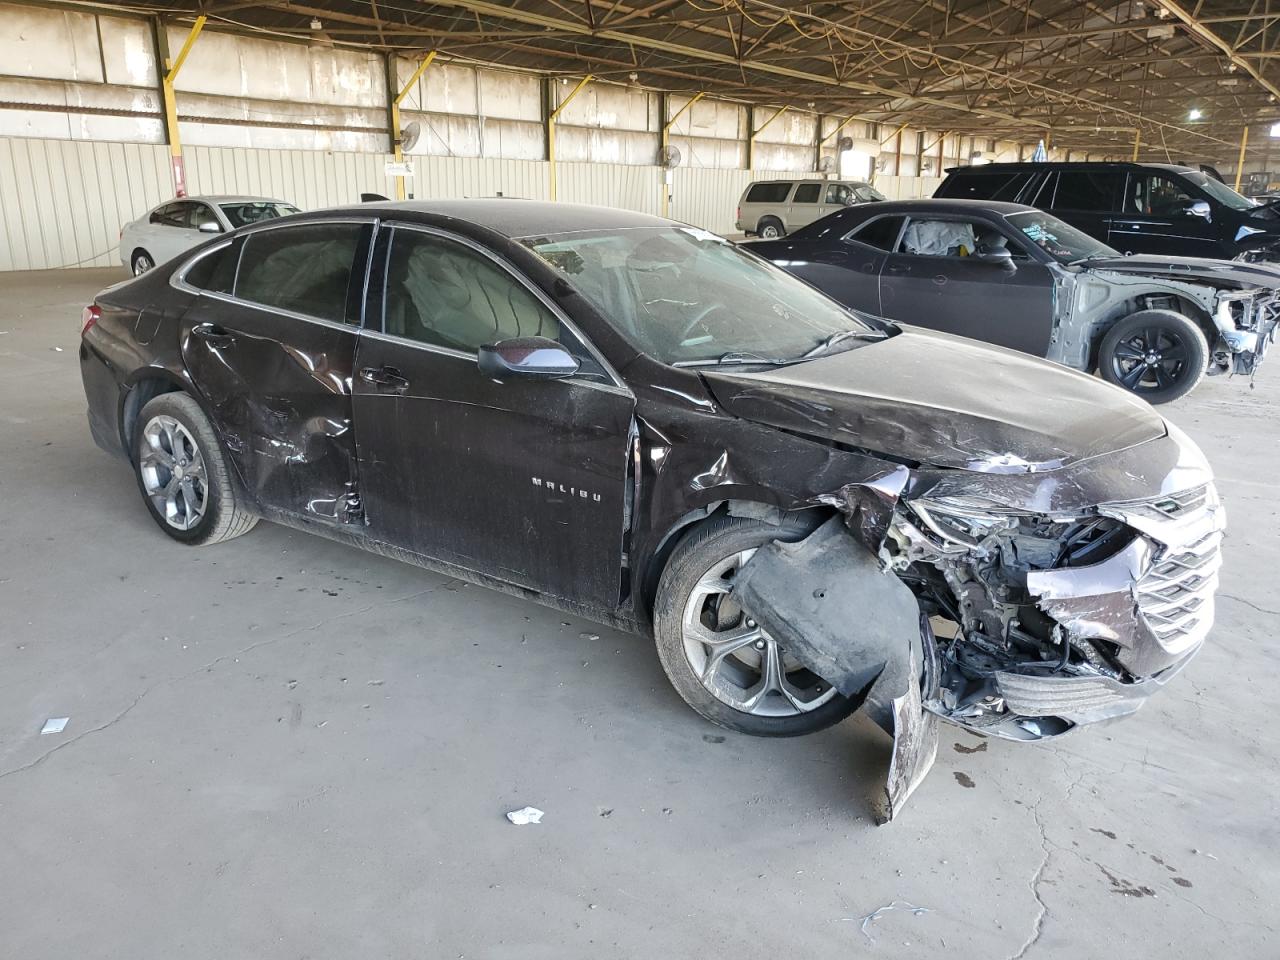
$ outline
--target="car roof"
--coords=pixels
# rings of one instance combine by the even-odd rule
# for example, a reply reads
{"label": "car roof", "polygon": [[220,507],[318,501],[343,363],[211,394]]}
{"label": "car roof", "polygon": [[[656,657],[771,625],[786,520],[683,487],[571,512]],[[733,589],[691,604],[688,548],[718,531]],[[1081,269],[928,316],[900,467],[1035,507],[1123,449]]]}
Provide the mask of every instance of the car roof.
{"label": "car roof", "polygon": [[1154,169],[1168,172],[1189,173],[1200,172],[1195,168],[1180,164],[1164,163],[1149,163],[1126,161],[1047,161],[1039,162],[1030,161],[1026,162],[1010,162],[950,167],[944,171],[949,174],[964,173],[973,175],[986,172],[1027,171],[1068,168],[1077,169]]}
{"label": "car roof", "polygon": [[250,202],[283,203],[292,204],[287,201],[267,197],[244,195],[190,195],[181,197],[175,197],[158,204],[157,207],[179,202],[206,202],[218,204],[232,202]]}
{"label": "car roof", "polygon": [[595,230],[674,226],[684,226],[674,221],[647,214],[607,207],[562,202],[527,200],[512,198],[474,198],[449,200],[378,201],[333,208],[301,216],[330,215],[336,212],[353,213],[393,220],[433,223],[445,218],[468,222],[511,239]]}
{"label": "car roof", "polygon": [[987,214],[1001,217],[1020,212],[1036,212],[1036,208],[1027,205],[1009,202],[969,199],[920,198],[904,200],[891,200],[859,205],[847,209],[869,217],[890,214],[946,213]]}

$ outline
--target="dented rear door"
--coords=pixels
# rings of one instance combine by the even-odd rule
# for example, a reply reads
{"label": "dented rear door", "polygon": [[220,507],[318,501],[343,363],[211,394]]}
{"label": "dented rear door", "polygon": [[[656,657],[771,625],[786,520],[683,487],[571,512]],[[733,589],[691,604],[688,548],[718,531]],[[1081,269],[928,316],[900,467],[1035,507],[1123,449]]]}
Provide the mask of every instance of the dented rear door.
{"label": "dented rear door", "polygon": [[253,232],[236,243],[238,266],[229,289],[202,291],[182,319],[182,356],[195,384],[208,403],[226,450],[249,492],[262,507],[333,524],[350,524],[359,519],[355,446],[352,425],[351,376],[360,326],[364,269],[373,224],[359,221],[305,223]]}

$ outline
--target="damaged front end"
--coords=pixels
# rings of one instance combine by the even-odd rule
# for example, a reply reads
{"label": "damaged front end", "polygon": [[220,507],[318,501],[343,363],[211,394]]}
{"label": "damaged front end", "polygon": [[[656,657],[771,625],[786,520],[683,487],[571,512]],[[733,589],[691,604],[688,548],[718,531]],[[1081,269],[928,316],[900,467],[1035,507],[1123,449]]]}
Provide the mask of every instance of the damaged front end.
{"label": "damaged front end", "polygon": [[[903,477],[899,496],[889,500],[886,483],[849,485],[839,493],[840,514],[803,541],[761,549],[741,571],[735,590],[741,604],[796,658],[848,696],[866,695],[867,712],[895,738],[887,792],[889,817],[896,814],[935,758],[938,719],[948,720],[980,734],[1024,741],[1054,737],[1081,725],[1132,714],[1193,657],[1211,627],[1225,515],[1206,469],[1180,467],[1149,486],[1129,468],[1137,458],[1131,450],[1122,463],[1017,477],[986,474],[967,483],[950,470],[942,483]],[[1124,495],[1143,487],[1175,492],[1087,503],[1093,493],[1108,487]],[[1127,483],[1107,484],[1108,476],[1128,477]],[[1181,445],[1170,436],[1164,447]]]}
{"label": "damaged front end", "polygon": [[1209,374],[1230,373],[1251,376],[1276,338],[1276,329],[1280,319],[1280,294],[1273,289],[1222,290],[1218,293],[1212,318],[1219,334],[1217,341],[1211,344]]}

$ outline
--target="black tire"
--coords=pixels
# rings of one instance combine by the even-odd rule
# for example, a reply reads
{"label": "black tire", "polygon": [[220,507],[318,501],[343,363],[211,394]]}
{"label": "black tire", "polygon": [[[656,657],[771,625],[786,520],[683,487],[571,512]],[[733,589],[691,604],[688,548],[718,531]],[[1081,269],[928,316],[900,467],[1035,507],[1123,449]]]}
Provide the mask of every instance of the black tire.
{"label": "black tire", "polygon": [[1209,348],[1204,334],[1194,321],[1173,311],[1153,309],[1136,312],[1120,321],[1103,337],[1099,352],[1099,369],[1103,378],[1154,404],[1167,403],[1186,395],[1200,382],[1207,369]]}
{"label": "black tire", "polygon": [[[221,542],[247,533],[259,520],[239,503],[223,452],[210,422],[194,399],[185,393],[171,392],[156,396],[141,409],[134,431],[132,456],[136,478],[146,506],[159,527],[172,538],[188,545],[203,545]],[[164,508],[168,495],[156,492],[156,485],[162,482],[178,484],[179,492],[173,499],[175,504],[174,517],[167,517]],[[172,420],[185,431],[185,438],[174,430],[165,428]],[[173,438],[178,435],[181,453],[177,453]],[[165,459],[177,463],[176,467],[163,465]],[[194,468],[197,464],[204,466],[198,476]],[[182,488],[185,484],[191,491],[190,499]]]}
{"label": "black tire", "polygon": [[779,239],[785,236],[786,232],[781,221],[775,217],[771,216],[766,216],[760,219],[757,228],[757,235],[763,239]]}
{"label": "black tire", "polygon": [[144,250],[137,250],[134,254],[131,260],[131,268],[134,276],[140,276],[145,273],[154,268],[155,264],[153,258]]}
{"label": "black tire", "polygon": [[[757,736],[787,737],[820,731],[848,717],[861,703],[861,699],[847,698],[830,689],[828,684],[799,667],[783,674],[809,686],[805,689],[822,691],[814,699],[823,701],[804,712],[767,717],[731,706],[704,685],[685,651],[684,614],[698,583],[721,562],[774,540],[795,541],[807,536],[812,526],[791,520],[779,526],[748,519],[718,517],[698,526],[677,545],[660,578],[654,608],[654,630],[658,656],[671,683],[685,702],[704,718],[734,731]],[[723,661],[736,667],[735,653]]]}

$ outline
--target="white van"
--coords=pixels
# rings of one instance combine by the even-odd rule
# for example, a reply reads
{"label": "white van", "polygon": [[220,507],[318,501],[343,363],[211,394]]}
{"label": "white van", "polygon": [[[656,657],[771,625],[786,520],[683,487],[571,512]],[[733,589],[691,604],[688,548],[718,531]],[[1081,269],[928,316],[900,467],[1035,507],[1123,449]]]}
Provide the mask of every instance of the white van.
{"label": "white van", "polygon": [[841,208],[858,203],[881,201],[888,199],[868,183],[855,181],[799,180],[768,180],[749,183],[738,204],[736,230],[768,239],[776,239]]}

